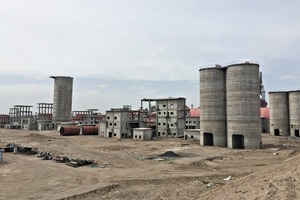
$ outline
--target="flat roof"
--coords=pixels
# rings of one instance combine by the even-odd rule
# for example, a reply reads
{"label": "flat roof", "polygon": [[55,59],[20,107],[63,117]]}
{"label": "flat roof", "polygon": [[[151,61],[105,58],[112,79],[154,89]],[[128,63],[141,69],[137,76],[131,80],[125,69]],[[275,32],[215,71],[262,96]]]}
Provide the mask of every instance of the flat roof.
{"label": "flat roof", "polygon": [[180,100],[185,99],[183,100],[187,99],[183,97],[171,97],[167,98],[156,98],[158,99],[152,98],[147,99],[149,98],[144,98],[140,100],[142,101],[158,101],[173,100]]}

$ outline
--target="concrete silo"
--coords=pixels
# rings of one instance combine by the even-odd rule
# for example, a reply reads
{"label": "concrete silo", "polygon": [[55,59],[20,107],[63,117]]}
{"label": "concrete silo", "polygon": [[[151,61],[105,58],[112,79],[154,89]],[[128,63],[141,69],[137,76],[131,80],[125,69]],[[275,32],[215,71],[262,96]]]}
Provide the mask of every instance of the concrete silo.
{"label": "concrete silo", "polygon": [[300,92],[299,90],[297,91],[290,91],[289,94],[289,112],[290,130],[290,134],[293,136],[300,137],[299,133],[300,127]]}
{"label": "concrete silo", "polygon": [[276,92],[269,92],[269,97],[270,117],[270,134],[273,135],[277,136],[281,135],[283,136],[287,136],[290,134],[289,131],[289,125],[290,127],[289,120],[289,103],[288,92],[280,91]]}
{"label": "concrete silo", "polygon": [[243,63],[235,64],[227,66],[226,79],[226,88],[227,110],[227,143],[228,148],[242,149],[247,148],[261,148],[261,130],[260,107],[260,88],[259,65],[252,63],[247,62]]}
{"label": "concrete silo", "polygon": [[60,76],[51,76],[49,77],[54,79],[54,90],[53,111],[53,121],[56,122],[62,122],[66,121],[70,118],[72,109],[72,95],[73,83],[73,79],[72,77]]}
{"label": "concrete silo", "polygon": [[200,69],[200,106],[201,110],[200,125],[200,144],[206,146],[227,146],[226,125],[226,86],[225,81],[226,76],[225,73],[226,69],[216,66],[218,67],[204,68]]}

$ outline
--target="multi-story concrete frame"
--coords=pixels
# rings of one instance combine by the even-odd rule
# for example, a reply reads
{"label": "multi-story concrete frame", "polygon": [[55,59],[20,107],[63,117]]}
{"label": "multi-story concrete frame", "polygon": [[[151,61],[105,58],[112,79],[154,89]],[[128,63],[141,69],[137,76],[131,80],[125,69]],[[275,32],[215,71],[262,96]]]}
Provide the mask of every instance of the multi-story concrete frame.
{"label": "multi-story concrete frame", "polygon": [[117,139],[132,137],[133,133],[133,128],[143,128],[145,123],[143,119],[145,118],[145,112],[141,111],[132,110],[129,108],[125,107],[123,108],[116,108],[109,110],[111,111],[106,111],[106,121],[107,125],[106,132],[106,137],[110,137],[119,138]]}
{"label": "multi-story concrete frame", "polygon": [[183,136],[186,123],[186,99],[181,97],[177,98],[175,98],[169,97],[171,98],[151,99],[143,99],[140,101],[145,102],[150,102],[155,101],[156,103],[156,107],[157,117],[156,124],[157,136],[160,137],[174,137]]}
{"label": "multi-story concrete frame", "polygon": [[24,105],[14,105],[14,107],[12,108],[10,108],[9,115],[10,115],[11,123],[12,126],[21,126],[22,118],[31,118],[33,117],[31,109],[34,106]]}

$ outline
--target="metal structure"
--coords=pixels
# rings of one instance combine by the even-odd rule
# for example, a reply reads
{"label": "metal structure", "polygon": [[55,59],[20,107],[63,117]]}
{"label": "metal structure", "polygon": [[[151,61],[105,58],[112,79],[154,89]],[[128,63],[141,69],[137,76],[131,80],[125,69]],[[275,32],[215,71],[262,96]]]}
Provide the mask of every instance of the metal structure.
{"label": "metal structure", "polygon": [[289,127],[289,105],[288,92],[280,91],[276,92],[269,92],[269,97],[270,117],[270,134],[276,136],[282,135],[283,136],[287,136],[290,134]]}
{"label": "metal structure", "polygon": [[81,130],[81,127],[77,126],[64,126],[62,127],[61,127],[59,131],[60,133],[60,135],[65,136],[72,136],[79,135]]}
{"label": "metal structure", "polygon": [[246,63],[242,63],[228,66],[226,74],[226,86],[227,130],[227,143],[229,148],[248,148],[261,148],[261,130],[260,107],[260,80],[259,65],[254,63],[244,62]]}
{"label": "metal structure", "polygon": [[200,107],[202,112],[200,120],[201,127],[200,130],[200,144],[206,146],[227,146],[227,140],[226,115],[226,79],[225,75],[226,69],[218,66],[211,68],[206,68],[200,69]]}
{"label": "metal structure", "polygon": [[72,77],[60,76],[51,76],[49,77],[54,79],[54,90],[53,111],[53,121],[56,122],[63,122],[68,121],[71,116],[72,106],[72,97],[73,83],[73,79]]}
{"label": "metal structure", "polygon": [[293,136],[300,137],[299,133],[300,127],[300,92],[299,90],[297,91],[290,91],[289,94],[289,114],[290,134]]}

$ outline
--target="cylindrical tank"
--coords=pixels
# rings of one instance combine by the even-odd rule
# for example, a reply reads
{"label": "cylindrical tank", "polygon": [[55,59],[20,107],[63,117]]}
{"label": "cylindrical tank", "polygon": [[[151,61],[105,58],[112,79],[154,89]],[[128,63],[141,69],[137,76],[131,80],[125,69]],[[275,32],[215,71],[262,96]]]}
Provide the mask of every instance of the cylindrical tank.
{"label": "cylindrical tank", "polygon": [[218,67],[212,67],[210,68],[206,68],[200,69],[200,106],[201,110],[200,125],[200,144],[206,146],[227,146],[226,125],[226,98],[225,69]]}
{"label": "cylindrical tank", "polygon": [[299,90],[297,91],[290,91],[289,94],[289,111],[290,129],[290,134],[293,136],[300,137],[299,133],[300,127],[300,92]]}
{"label": "cylindrical tank", "polygon": [[278,136],[280,135],[284,136],[288,136],[289,134],[289,128],[290,124],[289,123],[289,107],[288,92],[280,91],[276,92],[269,92],[269,97],[270,117],[270,134],[273,135]]}
{"label": "cylindrical tank", "polygon": [[99,128],[97,127],[99,126],[83,126],[82,129],[82,134],[85,135],[98,135]]}
{"label": "cylindrical tank", "polygon": [[50,76],[52,77],[49,77],[54,79],[54,89],[53,110],[53,118],[52,116],[53,121],[58,122],[64,122],[68,120],[70,118],[72,109],[72,95],[73,83],[73,79],[72,77],[58,76]]}
{"label": "cylindrical tank", "polygon": [[63,136],[69,136],[78,135],[80,134],[80,130],[81,130],[79,126],[63,126],[65,127],[61,127],[60,130],[60,134]]}
{"label": "cylindrical tank", "polygon": [[226,79],[226,88],[227,110],[227,134],[228,148],[242,149],[247,148],[261,148],[261,130],[260,107],[260,86],[259,69],[259,65],[247,62],[243,63],[237,64],[227,66]]}

